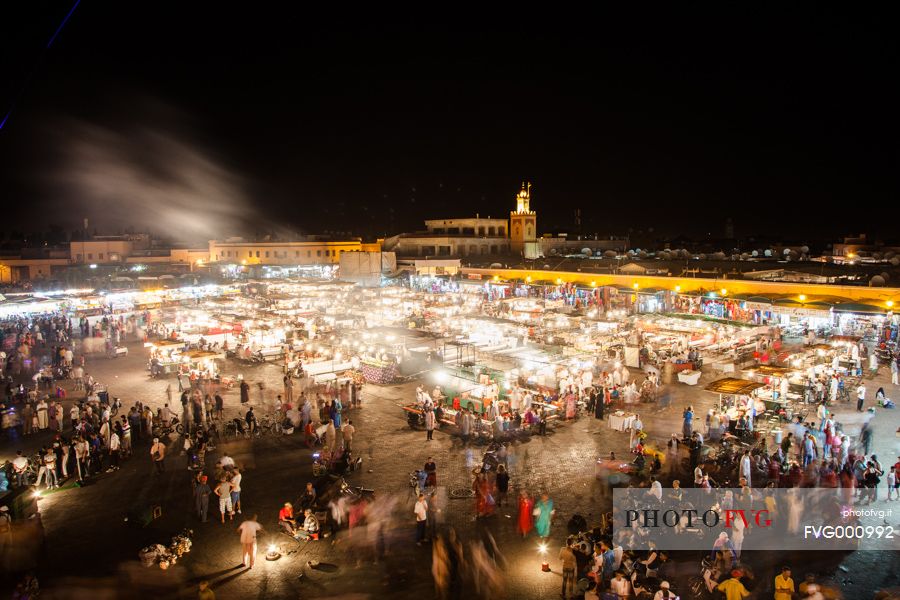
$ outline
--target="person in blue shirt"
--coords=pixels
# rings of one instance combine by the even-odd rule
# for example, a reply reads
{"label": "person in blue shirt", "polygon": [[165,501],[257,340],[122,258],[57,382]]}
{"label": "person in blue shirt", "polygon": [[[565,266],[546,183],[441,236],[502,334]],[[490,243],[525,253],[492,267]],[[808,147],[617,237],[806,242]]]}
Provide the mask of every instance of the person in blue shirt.
{"label": "person in blue shirt", "polygon": [[683,439],[688,440],[690,439],[692,431],[693,407],[689,406],[683,413]]}
{"label": "person in blue shirt", "polygon": [[601,541],[602,559],[602,573],[604,581],[609,581],[612,577],[614,572],[615,556],[614,552],[606,542]]}

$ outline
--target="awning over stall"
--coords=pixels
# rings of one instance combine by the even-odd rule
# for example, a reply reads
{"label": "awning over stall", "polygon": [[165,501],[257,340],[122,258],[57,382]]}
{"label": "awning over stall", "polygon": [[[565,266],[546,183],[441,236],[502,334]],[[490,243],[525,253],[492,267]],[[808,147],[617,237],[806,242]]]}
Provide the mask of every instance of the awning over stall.
{"label": "awning over stall", "polygon": [[744,379],[734,378],[724,378],[719,380],[712,382],[705,387],[705,390],[721,394],[746,395],[757,389],[765,386],[765,384]]}

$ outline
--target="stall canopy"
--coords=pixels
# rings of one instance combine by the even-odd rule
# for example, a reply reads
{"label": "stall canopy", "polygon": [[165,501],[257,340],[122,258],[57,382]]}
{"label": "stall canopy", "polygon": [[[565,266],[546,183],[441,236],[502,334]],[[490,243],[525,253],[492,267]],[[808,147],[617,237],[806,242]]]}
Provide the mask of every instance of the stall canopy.
{"label": "stall canopy", "polygon": [[186,352],[181,355],[193,361],[197,361],[205,359],[224,359],[225,355],[222,353],[208,351],[196,350],[193,350]]}
{"label": "stall canopy", "polygon": [[765,387],[765,384],[743,379],[733,378],[725,378],[709,383],[704,390],[722,394],[743,395],[747,395],[753,391],[761,387]]}
{"label": "stall canopy", "polygon": [[789,368],[770,365],[760,365],[751,369],[757,374],[765,376],[769,376],[782,377],[793,371]]}
{"label": "stall canopy", "polygon": [[861,340],[861,336],[851,335],[835,335],[828,338],[832,342],[857,342]]}

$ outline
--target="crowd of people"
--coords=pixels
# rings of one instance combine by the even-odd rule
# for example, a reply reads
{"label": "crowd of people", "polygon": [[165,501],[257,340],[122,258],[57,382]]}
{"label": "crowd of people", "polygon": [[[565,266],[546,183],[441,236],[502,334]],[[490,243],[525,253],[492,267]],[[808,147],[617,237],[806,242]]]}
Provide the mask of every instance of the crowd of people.
{"label": "crowd of people", "polygon": [[[3,356],[2,370],[16,377],[37,373],[33,390],[7,382],[3,428],[9,440],[49,432],[53,438],[32,458],[20,452],[12,462],[12,485],[53,489],[71,478],[82,479],[114,471],[133,456],[136,442],[149,443],[149,469],[162,474],[175,455],[184,455],[191,482],[191,504],[200,523],[208,523],[210,498],[219,524],[231,524],[242,514],[243,468],[224,452],[214,466],[205,461],[224,422],[223,397],[198,381],[179,382],[180,412],[170,386],[166,403],[155,412],[139,400],[126,407],[109,398],[85,368],[82,354],[76,352],[69,320],[52,318],[6,327],[0,341],[14,338],[13,351]],[[629,443],[637,467],[635,483],[655,492],[665,480],[676,494],[683,480],[714,493],[715,483],[738,482],[734,486],[767,503],[766,489],[809,486],[839,488],[847,504],[879,501],[879,487],[887,487],[887,500],[900,499],[900,463],[885,466],[871,450],[872,423],[853,436],[837,423],[830,409],[842,396],[842,379],[810,382],[816,419],[799,417],[789,424],[781,444],[736,450],[731,468],[709,460],[704,450],[712,441],[732,442],[734,428],[717,413],[710,413],[703,425],[690,405],[682,411],[682,431],[672,434],[663,454],[649,454],[640,417],[635,417]],[[585,414],[601,420],[612,406],[659,400],[663,392],[657,373],[651,372],[638,384],[627,369],[618,365],[588,381],[565,381],[556,392],[539,394],[514,386],[507,404],[485,402],[477,409],[457,406],[452,421],[465,442],[488,427],[494,440],[503,440],[519,429],[544,434],[552,417],[570,421]],[[606,525],[572,534],[560,550],[563,597],[601,598],[603,593],[660,598],[674,597],[670,557],[663,551],[628,552],[636,543],[629,531],[614,537]],[[445,503],[437,489],[437,463],[431,456],[417,474],[412,514],[415,530],[410,536],[418,544],[432,543],[432,574],[440,597],[459,597],[463,579],[469,579],[481,597],[501,597],[505,558],[489,532],[466,546],[453,528],[442,527]],[[350,415],[362,399],[357,384],[343,383],[312,388],[297,384],[287,371],[273,405],[275,417],[283,426],[302,433],[329,473],[344,474],[350,467],[356,429]],[[363,523],[379,524],[394,508],[392,499],[376,499],[365,493],[338,493],[309,482],[297,498],[283,503],[274,518],[278,531],[300,541],[316,541],[346,525],[350,532]],[[475,519],[485,522],[505,504],[515,509],[511,525],[521,537],[535,537],[544,550],[551,539],[556,507],[546,491],[531,492],[512,480],[504,446],[471,475]],[[752,585],[752,569],[741,561],[741,536],[717,540],[703,574],[704,585],[735,598]],[[424,416],[425,442],[434,441],[434,432],[445,419],[441,389],[429,393],[420,388],[415,396]],[[239,524],[244,566],[254,567],[256,536],[262,528],[255,515]],[[104,335],[117,344],[128,327],[112,319],[93,325],[78,323],[76,335]],[[252,406],[242,410],[238,419],[250,433],[260,426]],[[775,582],[776,591],[794,593],[790,570],[786,568]],[[68,378],[85,398],[72,400],[55,381]],[[250,405],[250,382],[241,381],[241,406]],[[169,435],[177,421],[185,427],[174,446]],[[753,433],[755,415],[750,414],[741,430]],[[69,410],[63,410],[62,400],[73,401]],[[804,591],[819,589],[809,581]]]}

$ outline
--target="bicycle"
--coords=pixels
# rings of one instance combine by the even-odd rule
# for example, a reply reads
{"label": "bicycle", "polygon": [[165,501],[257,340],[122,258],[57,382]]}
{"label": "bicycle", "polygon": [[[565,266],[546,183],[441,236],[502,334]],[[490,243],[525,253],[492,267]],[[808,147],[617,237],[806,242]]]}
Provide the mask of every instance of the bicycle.
{"label": "bicycle", "polygon": [[248,431],[241,419],[233,419],[225,423],[223,434],[222,434],[224,438],[237,437],[249,437]]}
{"label": "bicycle", "polygon": [[267,435],[280,435],[282,432],[282,427],[279,421],[269,415],[263,415],[254,429],[254,433],[258,436]]}

